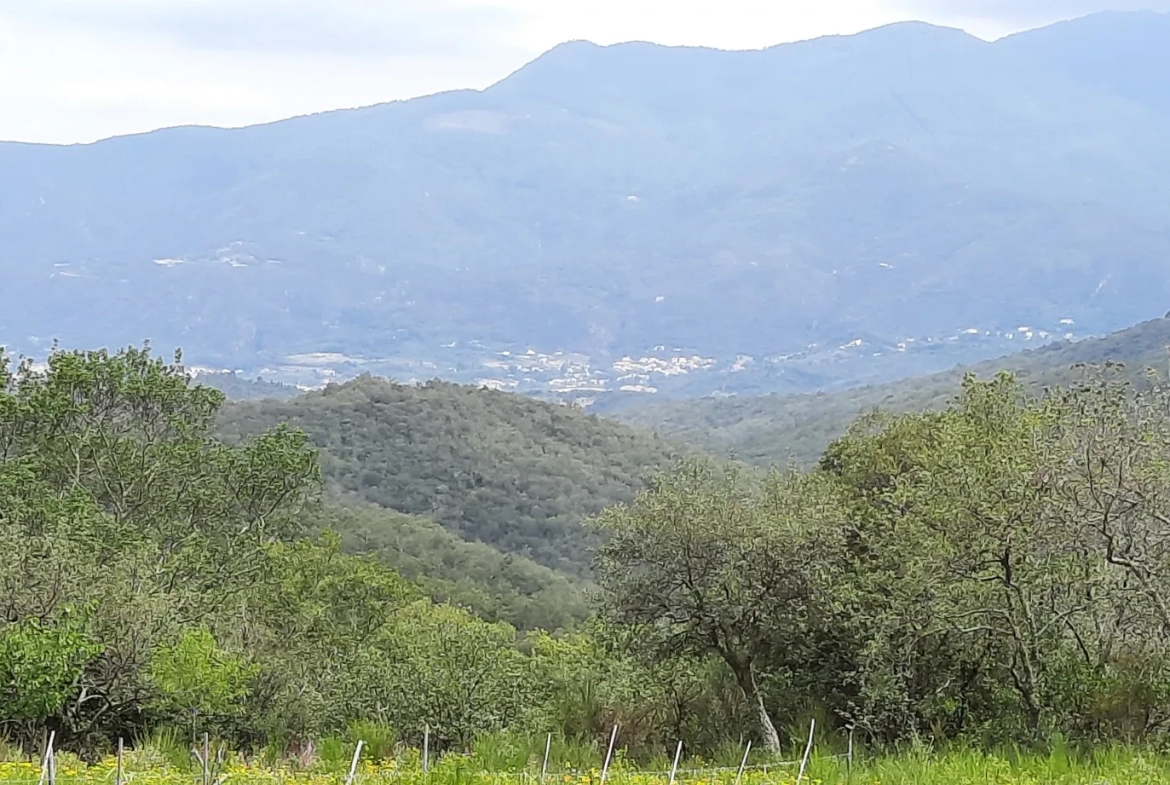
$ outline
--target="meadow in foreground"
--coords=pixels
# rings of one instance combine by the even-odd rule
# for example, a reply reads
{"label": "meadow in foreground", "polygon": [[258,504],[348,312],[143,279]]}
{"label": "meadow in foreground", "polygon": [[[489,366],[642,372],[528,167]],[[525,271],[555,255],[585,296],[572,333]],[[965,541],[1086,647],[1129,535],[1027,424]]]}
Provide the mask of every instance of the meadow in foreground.
{"label": "meadow in foreground", "polygon": [[[935,754],[926,750],[855,761],[851,771],[842,757],[814,756],[801,781],[813,785],[1116,785],[1123,784],[1170,785],[1170,756],[1113,748],[1082,756],[1059,751],[1046,755],[1022,754],[988,754],[960,751]],[[370,785],[383,782],[410,785],[534,785],[542,780],[538,765],[528,770],[507,771],[487,770],[473,756],[447,755],[423,773],[416,752],[407,752],[401,760],[360,761],[353,781]],[[230,754],[212,773],[213,783],[249,785],[339,785],[346,780],[347,767],[330,766],[318,760],[304,766],[292,761],[271,765]],[[198,766],[177,765],[150,749],[127,752],[124,767],[124,782],[140,785],[174,785],[203,782]],[[61,754],[56,762],[56,782],[62,785],[95,785],[115,782],[116,762],[112,756],[89,765],[68,754]],[[705,768],[703,761],[692,761],[681,767],[676,781],[688,785],[734,785],[738,773],[732,768]],[[799,779],[796,764],[773,767],[754,766],[743,773],[741,785],[794,785]],[[667,785],[668,774],[620,764],[608,772],[607,782],[617,785]],[[0,761],[0,785],[30,785],[41,780],[41,765],[25,760]],[[547,785],[601,785],[600,769],[577,770],[553,766],[543,779]]]}

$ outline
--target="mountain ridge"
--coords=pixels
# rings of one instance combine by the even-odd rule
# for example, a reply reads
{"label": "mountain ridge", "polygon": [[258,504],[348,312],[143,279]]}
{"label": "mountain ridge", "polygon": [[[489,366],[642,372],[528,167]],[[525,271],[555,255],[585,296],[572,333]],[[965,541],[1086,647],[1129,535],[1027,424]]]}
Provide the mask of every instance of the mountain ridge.
{"label": "mountain ridge", "polygon": [[[566,398],[626,387],[689,394],[722,389],[815,389],[934,370],[1010,351],[1008,335],[1023,323],[1057,335],[1062,318],[1074,318],[1077,335],[1113,330],[1141,315],[1163,312],[1168,289],[1159,262],[1170,254],[1170,154],[1160,142],[1170,131],[1170,111],[1078,80],[1058,66],[1025,68],[1044,47],[1024,33],[1007,44],[985,42],[954,29],[904,23],[859,34],[738,52],[626,44],[561,46],[483,91],[459,91],[232,130],[187,127],[71,148],[0,145],[0,267],[10,308],[0,315],[0,343],[33,354],[57,337],[67,345],[132,344],[149,334],[158,346],[183,345],[193,362],[308,384],[366,371],[408,380],[436,376]],[[508,359],[528,352],[585,356],[574,373],[526,368]],[[702,360],[705,369],[673,374],[619,371],[623,361]],[[943,345],[926,353],[898,347],[911,341]],[[334,357],[314,365],[290,357]],[[860,338],[865,350],[842,351]]]}

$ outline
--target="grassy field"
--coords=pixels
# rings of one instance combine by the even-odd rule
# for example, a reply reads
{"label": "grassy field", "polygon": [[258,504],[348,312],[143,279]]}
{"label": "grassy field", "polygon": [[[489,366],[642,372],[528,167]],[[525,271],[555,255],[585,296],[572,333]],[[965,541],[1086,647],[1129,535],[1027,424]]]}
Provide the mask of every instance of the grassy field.
{"label": "grassy field", "polygon": [[[1170,785],[1170,757],[1116,748],[1080,755],[1059,751],[1045,755],[1025,754],[987,754],[959,751],[938,754],[922,751],[856,761],[850,770],[843,758],[814,756],[802,781],[811,785],[1053,785]],[[540,761],[526,769],[507,771],[486,769],[474,756],[446,755],[424,774],[416,752],[408,751],[400,759],[362,760],[354,780],[369,785],[382,782],[409,785],[531,785],[541,782]],[[336,761],[283,761],[275,765],[230,754],[210,771],[213,783],[333,785],[344,782],[349,764],[338,766]],[[200,767],[148,750],[129,751],[124,762],[124,782],[140,785],[174,785],[203,783]],[[113,756],[88,765],[68,753],[56,756],[56,782],[65,785],[93,785],[115,782],[116,764]],[[713,768],[698,759],[681,766],[677,781],[686,785],[735,785],[737,774],[734,768]],[[797,765],[755,766],[745,772],[740,785],[794,785],[797,781]],[[607,782],[617,785],[666,785],[669,778],[665,772],[643,770],[620,763],[609,770]],[[0,761],[0,785],[30,785],[41,780],[41,764],[24,760]],[[600,785],[601,773],[597,768],[581,770],[552,765],[544,780],[547,785]]]}

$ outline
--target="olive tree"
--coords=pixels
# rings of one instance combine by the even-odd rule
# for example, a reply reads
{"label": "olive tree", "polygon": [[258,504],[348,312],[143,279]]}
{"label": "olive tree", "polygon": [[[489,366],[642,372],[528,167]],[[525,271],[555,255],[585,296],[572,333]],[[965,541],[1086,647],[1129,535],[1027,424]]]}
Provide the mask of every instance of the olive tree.
{"label": "olive tree", "polygon": [[837,556],[841,551],[840,509],[831,488],[816,475],[776,472],[763,479],[696,460],[658,479],[630,505],[607,510],[595,522],[605,538],[597,557],[597,579],[603,591],[603,611],[617,623],[634,627],[645,654],[656,658],[717,656],[726,663],[747,700],[754,706],[763,743],[769,751],[779,751],[781,743],[761,683],[762,670],[777,652],[801,650],[828,603]]}

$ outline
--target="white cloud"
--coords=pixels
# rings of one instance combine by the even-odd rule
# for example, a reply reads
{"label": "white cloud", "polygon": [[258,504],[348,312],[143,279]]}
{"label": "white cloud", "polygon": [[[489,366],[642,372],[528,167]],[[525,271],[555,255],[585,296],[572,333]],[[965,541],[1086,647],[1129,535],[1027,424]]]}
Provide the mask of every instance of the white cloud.
{"label": "white cloud", "polygon": [[[755,48],[834,33],[849,33],[910,17],[959,25],[991,38],[1020,25],[1012,0],[691,0],[59,0],[0,3],[0,106],[0,139],[70,143],[177,124],[243,125],[328,109],[357,106],[464,87],[483,88],[560,42],[582,38],[605,44],[631,40],[725,48]],[[991,3],[1002,7],[997,13],[983,12]]]}
{"label": "white cloud", "polygon": [[379,2],[356,0],[114,0],[38,0],[34,3],[19,4],[4,13],[9,19],[46,32],[85,31],[101,35],[120,34],[164,41],[196,51],[362,56],[452,54],[472,50],[518,23],[517,14],[507,6],[456,0],[426,0]]}

